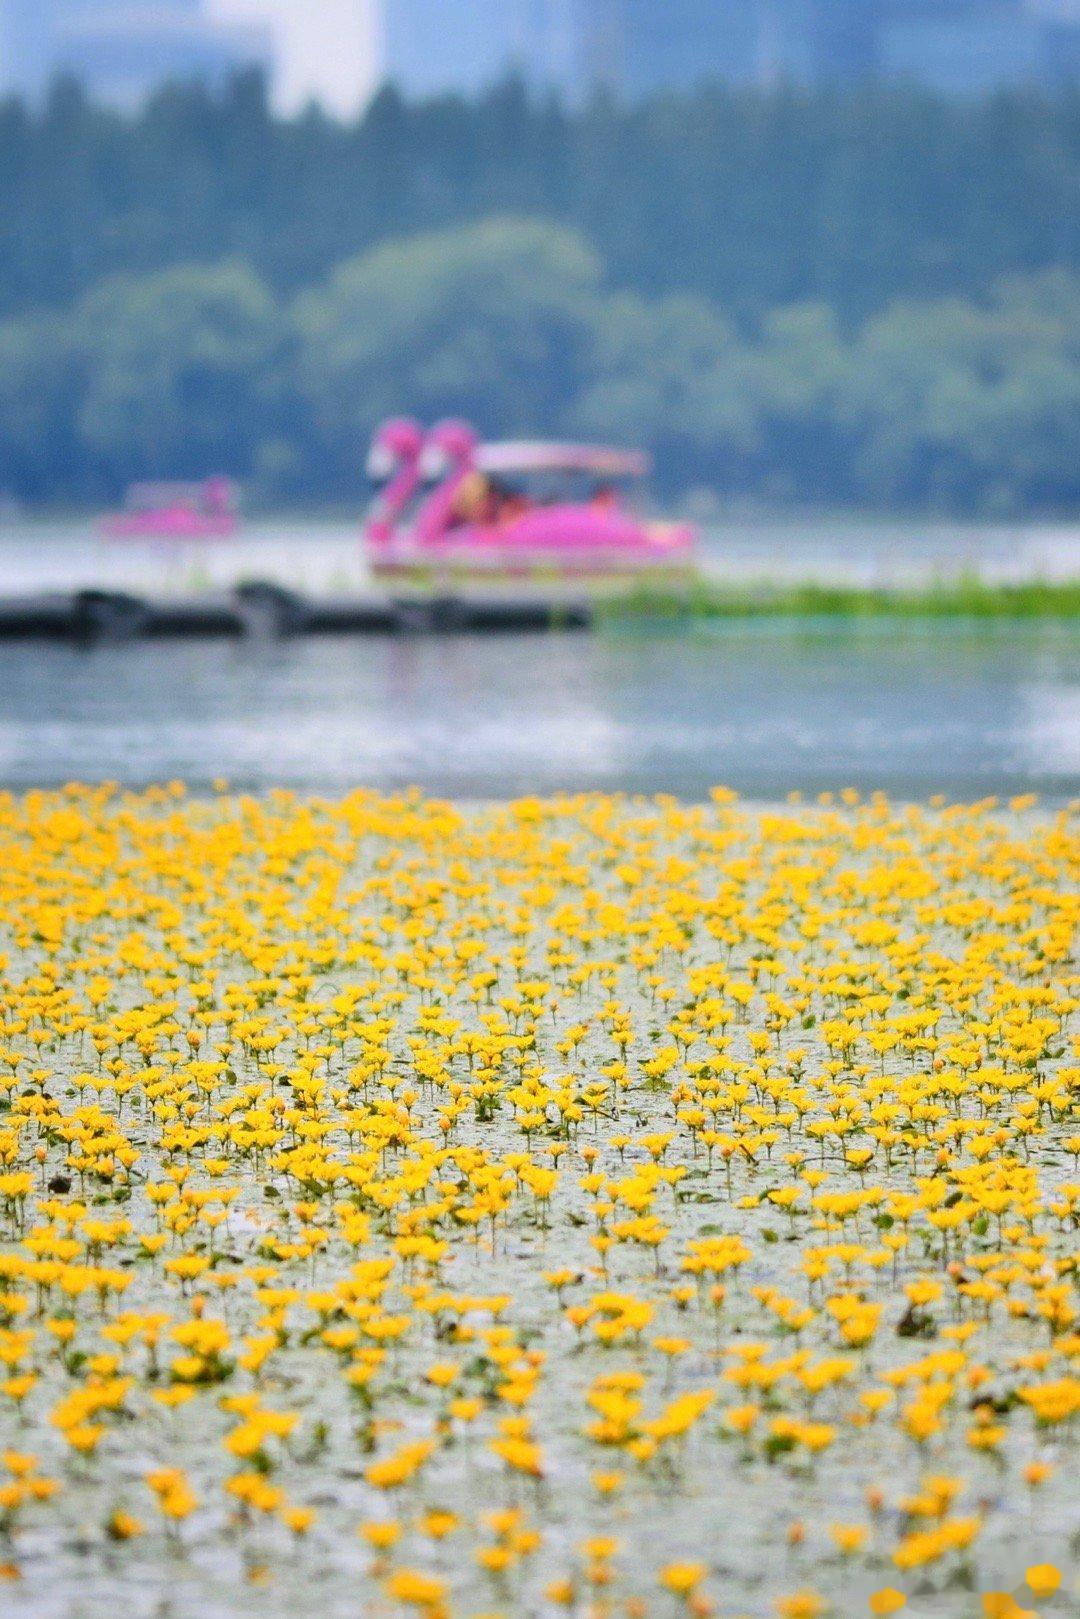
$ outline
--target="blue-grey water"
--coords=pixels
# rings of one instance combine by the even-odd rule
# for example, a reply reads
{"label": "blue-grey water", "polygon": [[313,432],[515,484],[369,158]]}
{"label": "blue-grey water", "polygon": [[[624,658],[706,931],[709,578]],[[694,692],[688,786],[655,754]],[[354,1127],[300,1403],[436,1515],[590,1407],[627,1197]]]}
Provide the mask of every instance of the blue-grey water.
{"label": "blue-grey water", "polygon": [[589,787],[698,795],[720,781],[757,796],[851,785],[907,795],[1037,791],[1060,798],[1080,793],[1080,636],[1005,632],[971,635],[937,629],[897,635],[890,625],[856,637],[842,629],[798,633],[770,622],[701,635],[573,635],[295,641],[279,645],[136,644],[90,650],[23,644],[0,645],[0,783],[13,787],[107,778],[134,785],[177,776],[201,786],[222,775],[244,789],[276,784],[336,792],[362,782],[474,796]]}
{"label": "blue-grey water", "polygon": [[[1034,790],[1058,800],[1080,794],[1080,632],[1055,626],[874,623],[866,627],[769,621],[720,625],[707,630],[446,638],[308,640],[275,644],[140,643],[88,649],[28,643],[0,645],[0,785],[16,787],[108,778],[132,785],[179,776],[199,788],[222,776],[244,789],[276,784],[327,791],[365,784],[477,796],[585,787],[697,795],[721,781],[757,797],[851,785],[911,797],[941,791],[957,798]],[[1076,573],[1076,530],[920,530],[752,525],[713,537],[709,564],[746,577],[879,578],[896,574],[976,567],[989,576]],[[314,587],[360,581],[352,530],[279,529],[236,549],[178,563],[150,552],[105,551],[83,526],[0,534],[0,591],[97,582],[187,589],[194,568],[223,581],[246,571]]]}

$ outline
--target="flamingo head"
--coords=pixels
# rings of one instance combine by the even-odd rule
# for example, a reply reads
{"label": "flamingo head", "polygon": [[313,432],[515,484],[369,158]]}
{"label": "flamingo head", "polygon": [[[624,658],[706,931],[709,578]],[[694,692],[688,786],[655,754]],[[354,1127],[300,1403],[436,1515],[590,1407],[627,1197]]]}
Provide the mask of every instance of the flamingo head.
{"label": "flamingo head", "polygon": [[402,417],[389,419],[376,432],[369,451],[367,469],[369,477],[378,482],[385,482],[402,466],[416,463],[419,459],[424,445],[424,436],[421,426],[411,418]]}
{"label": "flamingo head", "polygon": [[425,447],[423,461],[423,473],[429,480],[446,476],[450,471],[464,468],[472,462],[478,446],[478,437],[471,425],[463,421],[451,419],[441,422],[432,430]]}

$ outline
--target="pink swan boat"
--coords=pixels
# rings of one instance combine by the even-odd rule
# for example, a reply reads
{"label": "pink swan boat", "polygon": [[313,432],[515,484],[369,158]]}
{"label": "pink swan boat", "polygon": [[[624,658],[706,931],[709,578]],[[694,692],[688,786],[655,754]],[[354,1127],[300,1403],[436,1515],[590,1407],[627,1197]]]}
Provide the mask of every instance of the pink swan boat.
{"label": "pink swan boat", "polygon": [[416,423],[398,419],[380,428],[373,442],[368,468],[385,484],[366,527],[367,555],[373,572],[387,574],[436,569],[506,575],[601,575],[686,568],[696,538],[692,527],[644,519],[626,504],[625,486],[647,475],[650,462],[642,452],[579,444],[527,442],[482,444],[468,423],[444,421],[424,439]]}
{"label": "pink swan boat", "polygon": [[131,486],[126,495],[124,510],[103,517],[99,528],[106,537],[114,539],[156,539],[184,541],[228,538],[236,534],[240,526],[237,486],[224,476],[215,476],[198,483],[142,483]]}

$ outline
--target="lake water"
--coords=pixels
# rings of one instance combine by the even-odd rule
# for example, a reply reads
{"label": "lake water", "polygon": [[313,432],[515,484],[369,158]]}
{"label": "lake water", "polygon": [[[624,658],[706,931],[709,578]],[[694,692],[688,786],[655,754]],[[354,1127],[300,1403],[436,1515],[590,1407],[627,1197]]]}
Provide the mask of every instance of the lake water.
{"label": "lake water", "polygon": [[[0,784],[19,787],[100,778],[135,784],[179,776],[200,787],[222,775],[243,789],[275,784],[335,792],[360,783],[474,796],[593,787],[699,795],[719,781],[758,797],[851,785],[915,797],[938,791],[960,797],[1034,790],[1058,800],[1080,794],[1080,631],[1057,627],[757,622],[678,631],[441,638],[311,640],[274,644],[165,643],[79,649],[46,644],[0,644]],[[708,566],[738,577],[884,578],[975,569],[990,577],[1066,576],[1078,570],[1077,530],[833,525],[733,524],[710,535]],[[184,589],[196,567],[219,583],[254,574],[313,589],[362,583],[353,529],[275,525],[206,557],[177,564],[149,550],[100,546],[85,525],[15,528],[0,536],[0,592],[81,584]]]}
{"label": "lake water", "polygon": [[[702,563],[711,574],[736,580],[774,578],[886,584],[975,572],[988,579],[1064,578],[1080,572],[1080,523],[1000,524],[858,519],[747,519],[715,523],[703,532]],[[84,587],[180,591],[202,582],[225,586],[241,578],[261,577],[300,589],[358,588],[366,582],[356,523],[251,520],[235,541],[177,550],[173,545],[102,541],[90,521],[17,524],[0,520],[0,593]]]}

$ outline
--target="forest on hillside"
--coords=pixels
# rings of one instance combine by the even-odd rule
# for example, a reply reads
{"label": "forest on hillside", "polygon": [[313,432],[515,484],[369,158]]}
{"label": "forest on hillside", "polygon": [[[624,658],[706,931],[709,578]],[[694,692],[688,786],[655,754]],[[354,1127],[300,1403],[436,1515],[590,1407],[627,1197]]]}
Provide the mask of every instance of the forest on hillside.
{"label": "forest on hillside", "polygon": [[774,502],[1011,512],[1080,506],[1080,96],[1009,95],[954,104],[913,91],[749,94],[713,89],[624,108],[602,100],[576,112],[532,101],[512,82],[473,104],[450,98],[414,107],[385,91],[358,126],[270,117],[260,80],[246,76],[218,100],[191,86],[165,89],[133,120],[91,106],[74,85],[58,85],[43,110],[0,105],[0,491],[30,502],[103,500],[134,477],[237,473],[262,501],[354,500],[362,489],[363,441],[380,416],[407,408],[426,418],[465,413],[491,434],[570,432],[644,443],[654,450],[670,493],[698,486]]}

